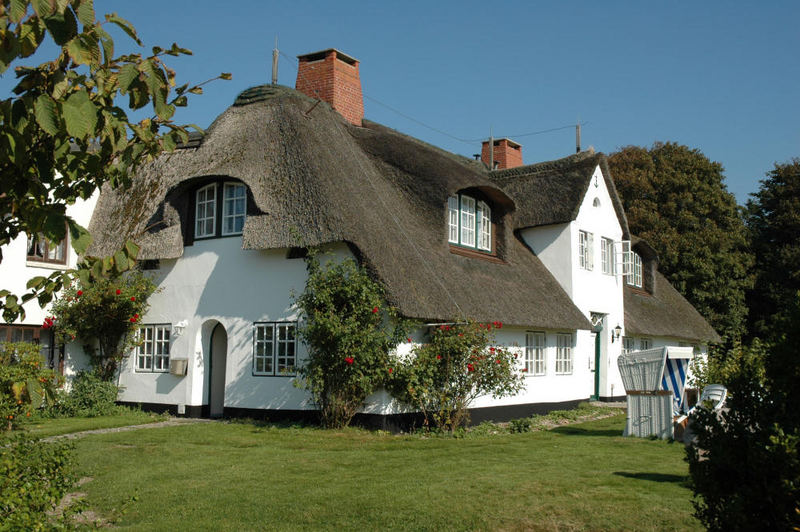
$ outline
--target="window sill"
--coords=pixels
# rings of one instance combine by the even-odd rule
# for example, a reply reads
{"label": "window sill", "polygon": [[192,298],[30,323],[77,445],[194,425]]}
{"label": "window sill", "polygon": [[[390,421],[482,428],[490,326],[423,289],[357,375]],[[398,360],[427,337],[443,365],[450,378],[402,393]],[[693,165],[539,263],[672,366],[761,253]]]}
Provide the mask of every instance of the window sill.
{"label": "window sill", "polygon": [[254,377],[267,377],[288,378],[293,378],[297,376],[296,374],[268,374],[252,373],[251,375]]}
{"label": "window sill", "polygon": [[453,254],[473,258],[479,259],[499,264],[508,264],[500,258],[495,254],[492,254],[480,251],[474,249],[466,248],[450,244],[450,252]]}
{"label": "window sill", "polygon": [[58,262],[38,261],[30,259],[26,259],[26,267],[32,267],[53,270],[64,270],[68,267],[66,262]]}

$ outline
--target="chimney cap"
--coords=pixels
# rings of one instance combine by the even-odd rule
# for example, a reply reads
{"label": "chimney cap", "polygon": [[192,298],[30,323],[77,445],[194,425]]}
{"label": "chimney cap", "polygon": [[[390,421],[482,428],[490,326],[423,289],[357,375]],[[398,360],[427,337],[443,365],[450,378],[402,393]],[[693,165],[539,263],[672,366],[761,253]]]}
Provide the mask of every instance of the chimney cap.
{"label": "chimney cap", "polygon": [[[507,137],[503,137],[499,138],[495,137],[493,145],[498,146],[503,140],[507,141],[508,145],[515,148],[521,148],[521,144]],[[486,139],[483,143],[489,143],[490,139]]]}
{"label": "chimney cap", "polygon": [[328,56],[331,52],[335,52],[337,58],[349,64],[355,64],[360,62],[353,57],[335,48],[329,48],[324,50],[303,54],[297,56],[298,60],[314,61],[323,59]]}

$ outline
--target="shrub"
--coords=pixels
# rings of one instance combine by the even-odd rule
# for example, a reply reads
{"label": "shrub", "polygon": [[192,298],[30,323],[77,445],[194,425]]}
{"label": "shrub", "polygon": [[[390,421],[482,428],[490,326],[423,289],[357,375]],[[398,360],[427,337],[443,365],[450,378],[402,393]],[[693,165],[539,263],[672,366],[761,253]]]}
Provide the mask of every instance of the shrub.
{"label": "shrub", "polygon": [[75,482],[71,467],[72,460],[71,455],[73,444],[64,440],[47,443],[29,437],[23,434],[18,434],[13,437],[3,440],[0,446],[0,530],[50,530],[56,525],[47,513],[52,511]]}
{"label": "shrub", "polygon": [[37,345],[25,343],[0,343],[0,418],[6,431],[16,427],[21,418],[30,416],[33,411],[44,404],[51,404],[55,398],[55,392],[60,383],[59,377],[52,371],[43,367],[42,359]]}
{"label": "shrub", "polygon": [[81,341],[94,370],[103,380],[111,381],[115,375],[120,361],[126,352],[136,345],[135,332],[140,318],[149,308],[148,299],[157,288],[151,279],[137,270],[125,275],[109,278],[96,278],[89,284],[73,285],[67,288],[51,309],[55,318],[46,322],[44,326],[53,327],[58,340],[65,343],[74,340]]}
{"label": "shrub", "polygon": [[524,433],[529,432],[532,430],[534,423],[531,417],[526,418],[512,419],[509,423],[509,431],[512,433]]}
{"label": "shrub", "polygon": [[71,390],[67,393],[61,393],[50,413],[56,417],[94,417],[113,414],[117,411],[116,401],[118,393],[118,387],[112,382],[107,382],[90,372],[82,371],[76,375],[72,382]]}
{"label": "shrub", "polygon": [[298,333],[308,348],[308,358],[298,367],[299,385],[309,390],[320,412],[323,426],[339,428],[347,426],[367,397],[384,384],[389,370],[388,353],[405,335],[405,325],[399,318],[395,309],[386,304],[382,287],[351,259],[338,263],[329,260],[323,267],[312,252],[307,260],[308,278],[305,291],[295,299],[303,317]]}
{"label": "shrub", "polygon": [[781,367],[774,370],[781,374],[795,375],[799,364],[796,343],[768,350],[756,341],[751,348],[736,348],[728,355],[723,383],[728,387],[727,409],[719,414],[701,405],[692,414],[692,424],[697,440],[687,451],[696,515],[709,530],[792,530],[800,526],[800,430],[797,423],[797,403],[787,403],[787,394],[796,394],[796,381],[783,384],[781,378],[768,371],[782,349],[790,350],[793,356],[784,358]]}
{"label": "shrub", "polygon": [[492,324],[497,328],[502,327],[502,323],[485,324],[469,322],[464,324],[442,325],[430,331],[430,342],[416,347],[408,358],[395,358],[393,365],[395,369],[389,387],[394,397],[422,412],[426,425],[452,432],[469,421],[468,407],[478,396],[491,394],[495,399],[516,394],[523,386],[522,376],[516,361],[516,354],[504,348],[490,346],[494,339]]}

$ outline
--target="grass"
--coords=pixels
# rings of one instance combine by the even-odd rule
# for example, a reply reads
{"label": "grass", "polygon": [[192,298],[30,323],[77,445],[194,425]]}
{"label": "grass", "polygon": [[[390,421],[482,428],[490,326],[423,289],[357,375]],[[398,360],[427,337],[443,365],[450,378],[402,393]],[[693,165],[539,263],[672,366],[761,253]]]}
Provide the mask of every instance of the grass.
{"label": "grass", "polygon": [[387,435],[359,430],[329,431],[311,428],[284,428],[248,423],[208,423],[88,436],[76,442],[79,473],[92,479],[83,485],[90,508],[102,516],[118,519],[117,526],[134,530],[364,529],[461,530],[465,529],[546,530],[630,530],[701,529],[693,517],[682,445],[622,437],[623,415],[595,421],[529,433],[489,435],[463,439]]}
{"label": "grass", "polygon": [[166,420],[167,416],[153,414],[128,408],[120,407],[117,413],[111,415],[91,417],[51,418],[34,417],[22,423],[22,427],[30,434],[41,438],[89,430],[118,427],[132,425],[151,423]]}

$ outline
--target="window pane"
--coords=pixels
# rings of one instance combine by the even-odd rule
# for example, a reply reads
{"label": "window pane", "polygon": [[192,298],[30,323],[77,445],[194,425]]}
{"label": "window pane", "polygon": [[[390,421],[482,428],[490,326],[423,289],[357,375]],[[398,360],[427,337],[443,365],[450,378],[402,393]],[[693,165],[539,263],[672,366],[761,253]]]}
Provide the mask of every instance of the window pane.
{"label": "window pane", "polygon": [[478,211],[480,222],[479,221],[480,226],[478,248],[488,251],[491,251],[491,211],[487,204],[483,202],[478,202]]}
{"label": "window pane", "polygon": [[246,190],[243,184],[226,183],[224,186],[223,205],[223,234],[225,235],[241,233],[244,222],[246,207]]}
{"label": "window pane", "polygon": [[475,247],[475,222],[476,218],[475,209],[475,201],[473,198],[466,196],[461,196],[461,232],[460,243],[467,246]]}
{"label": "window pane", "polygon": [[448,198],[448,224],[449,228],[448,239],[450,243],[458,243],[458,219],[459,215],[458,198],[454,196]]}
{"label": "window pane", "polygon": [[213,236],[214,234],[216,221],[215,217],[216,199],[216,184],[211,184],[198,190],[196,197],[196,228],[195,237]]}

